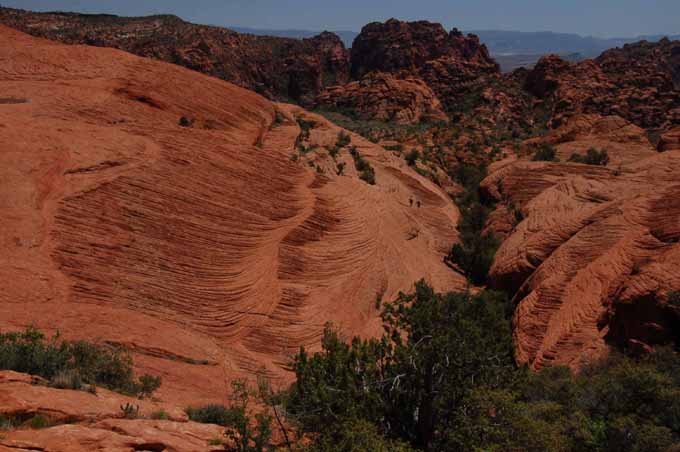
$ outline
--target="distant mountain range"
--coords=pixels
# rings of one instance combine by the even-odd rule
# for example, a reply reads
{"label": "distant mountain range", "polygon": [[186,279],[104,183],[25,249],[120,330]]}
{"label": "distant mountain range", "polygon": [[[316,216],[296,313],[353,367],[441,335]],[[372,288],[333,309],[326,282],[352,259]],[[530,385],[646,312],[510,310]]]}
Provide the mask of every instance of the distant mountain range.
{"label": "distant mountain range", "polygon": [[[478,35],[483,43],[487,45],[492,55],[499,63],[504,71],[510,71],[519,67],[531,67],[542,55],[554,53],[572,61],[595,57],[608,49],[643,40],[656,41],[661,39],[666,35],[653,35],[623,38],[599,38],[590,36],[586,37],[577,34],[548,32],[527,32],[492,30],[469,30],[465,32]],[[237,32],[258,35],[266,35],[301,39],[316,36],[319,31],[297,30],[279,30],[257,29],[238,27],[228,27]],[[358,33],[353,31],[335,31],[349,49]],[[667,36],[670,40],[680,40],[680,34]]]}

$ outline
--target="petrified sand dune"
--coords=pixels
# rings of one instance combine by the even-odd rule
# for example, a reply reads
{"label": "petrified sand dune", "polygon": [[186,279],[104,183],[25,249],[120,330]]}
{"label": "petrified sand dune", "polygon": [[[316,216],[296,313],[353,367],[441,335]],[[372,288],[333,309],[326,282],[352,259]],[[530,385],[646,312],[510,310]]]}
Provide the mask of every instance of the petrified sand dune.
{"label": "petrified sand dune", "polygon": [[[446,268],[442,258],[456,239],[457,209],[439,188],[410,169],[405,162],[356,135],[351,141],[375,170],[377,183],[374,187],[360,180],[346,147],[334,158],[321,146],[292,161],[301,132],[295,117],[303,116],[316,123],[307,142],[310,147],[334,144],[341,129],[292,105],[274,104],[251,92],[186,69],[108,49],[61,45],[0,27],[0,171],[1,189],[0,328],[17,328],[30,323],[49,332],[59,330],[68,338],[85,338],[126,345],[134,351],[141,370],[164,376],[161,398],[185,403],[219,399],[225,392],[225,378],[262,373],[273,378],[287,378],[282,366],[300,345],[316,347],[326,321],[332,321],[349,334],[373,334],[379,330],[375,300],[379,297],[389,300],[423,276],[441,290],[463,288],[465,279]],[[337,175],[335,159],[346,164],[345,175]],[[409,207],[409,198],[422,200],[422,208]],[[189,128],[178,125],[181,116],[189,118]]]}
{"label": "petrified sand dune", "polygon": [[[650,154],[649,147],[641,146],[639,136],[623,155],[617,155],[617,148],[610,148],[611,160],[620,162],[613,168],[575,164],[517,161],[498,167],[482,184],[492,197],[520,207],[525,217],[500,248],[491,272],[493,284],[516,292],[515,335],[518,359],[536,369],[553,363],[579,367],[590,357],[605,353],[609,342],[652,345],[677,335],[677,319],[666,302],[667,292],[680,287],[677,269],[680,264],[680,150]],[[613,139],[605,135],[591,144]],[[633,152],[638,149],[637,160]]]}

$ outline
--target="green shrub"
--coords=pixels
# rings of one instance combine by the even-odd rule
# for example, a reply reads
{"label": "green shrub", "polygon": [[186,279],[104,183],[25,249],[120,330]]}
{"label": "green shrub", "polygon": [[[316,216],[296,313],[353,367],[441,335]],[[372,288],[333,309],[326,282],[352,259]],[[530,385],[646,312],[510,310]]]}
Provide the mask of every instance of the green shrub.
{"label": "green shrub", "polygon": [[370,185],[375,185],[376,181],[375,176],[375,171],[371,166],[361,155],[355,145],[350,149],[350,153],[354,160],[355,167],[360,174],[359,175],[360,179],[364,181]]}
{"label": "green shrub", "polygon": [[608,154],[606,150],[598,150],[594,148],[589,148],[585,156],[582,156],[574,153],[569,157],[569,162],[580,163],[589,165],[600,166],[607,166],[609,162],[609,158]]}
{"label": "green shrub", "polygon": [[556,156],[556,151],[554,147],[548,144],[543,144],[535,153],[532,159],[534,161],[548,161],[553,162],[558,160]]}
{"label": "green shrub", "polygon": [[417,160],[420,158],[420,154],[418,150],[414,148],[405,156],[406,163],[410,166],[412,166],[416,165]]}
{"label": "green shrub", "polygon": [[29,326],[24,332],[0,334],[0,370],[10,370],[40,376],[50,381],[57,386],[75,389],[86,384],[103,386],[112,390],[134,395],[148,396],[161,385],[160,377],[143,376],[137,381],[134,376],[132,359],[129,354],[118,349],[104,347],[83,341],[60,341],[58,335],[48,341],[43,334]]}
{"label": "green shrub", "polygon": [[52,379],[50,383],[51,386],[58,389],[79,390],[83,388],[83,384],[82,379],[78,371],[73,369],[68,370],[64,370],[57,373]]}
{"label": "green shrub", "polygon": [[44,429],[50,427],[51,423],[50,422],[47,418],[42,415],[38,414],[33,417],[30,422],[30,427],[33,429]]}
{"label": "green shrub", "polygon": [[351,142],[351,136],[348,134],[342,131],[341,130],[338,134],[336,142],[336,147],[338,148],[342,148],[347,146],[352,143]]}
{"label": "green shrub", "polygon": [[224,426],[226,425],[231,415],[231,411],[223,405],[213,404],[212,404],[201,407],[190,407],[185,410],[190,420],[201,423],[214,424]]}
{"label": "green shrub", "polygon": [[179,121],[179,125],[182,127],[189,127],[192,125],[193,121],[190,119],[184,116],[182,116]]}
{"label": "green shrub", "polygon": [[154,420],[169,420],[170,418],[169,414],[163,409],[160,409],[160,410],[153,412],[150,417]]}

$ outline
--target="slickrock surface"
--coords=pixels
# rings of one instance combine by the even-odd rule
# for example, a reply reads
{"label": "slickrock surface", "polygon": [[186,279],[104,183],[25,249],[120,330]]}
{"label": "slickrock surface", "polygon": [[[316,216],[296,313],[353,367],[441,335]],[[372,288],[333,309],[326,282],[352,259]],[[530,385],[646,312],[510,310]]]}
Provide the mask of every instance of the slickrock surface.
{"label": "slickrock surface", "polygon": [[569,163],[554,163],[511,160],[495,164],[490,175],[483,183],[483,188],[503,206],[512,205],[521,209],[525,219],[517,225],[498,251],[491,273],[492,285],[516,292],[515,335],[518,359],[536,369],[557,363],[579,368],[590,358],[606,353],[608,344],[648,346],[679,338],[680,322],[679,310],[667,304],[667,293],[680,287],[680,147],[657,154],[640,130],[617,117],[579,117],[544,139],[558,144],[562,157],[569,148],[607,147],[612,161],[607,168]]}
{"label": "slickrock surface", "polygon": [[225,28],[192,24],[170,15],[129,18],[109,15],[92,15],[68,13],[39,13],[0,7],[0,23],[36,36],[57,40],[69,44],[83,44],[121,49],[131,53],[180,65],[226,80],[274,99],[291,99],[308,103],[323,87],[349,81],[349,54],[338,36],[327,32],[310,39],[301,40],[241,34]]}
{"label": "slickrock surface", "polygon": [[657,43],[641,42],[606,51],[596,59],[572,64],[554,55],[542,58],[527,78],[526,87],[533,95],[550,100],[552,126],[560,126],[568,117],[582,113],[595,113],[620,116],[643,128],[667,129],[680,123],[680,42],[663,39]]}
{"label": "slickrock surface", "polygon": [[[218,426],[188,422],[182,408],[160,403],[136,400],[98,388],[96,395],[82,391],[54,389],[27,375],[10,372],[0,372],[0,414],[6,419],[12,419],[19,425],[12,431],[0,434],[0,451],[89,452],[99,450],[127,452],[132,451],[153,451],[204,452],[218,447],[208,445],[212,439],[224,439],[223,430]],[[139,419],[124,419],[121,407],[129,403],[139,409]],[[47,428],[37,430],[28,428],[34,416],[39,416],[49,424]],[[162,410],[169,416],[168,420],[151,420],[152,415]]]}
{"label": "slickrock surface", "polygon": [[329,88],[317,97],[316,104],[323,108],[344,111],[351,111],[361,119],[394,122],[401,124],[413,124],[423,122],[448,122],[448,116],[444,113],[442,105],[437,97],[423,80],[415,77],[397,78],[390,74],[374,72],[366,75],[361,80]]}
{"label": "slickrock surface", "polygon": [[[456,237],[457,209],[441,189],[382,148],[354,135],[351,141],[375,170],[376,186],[360,181],[347,148],[340,149],[334,160],[324,146],[333,146],[341,129],[297,107],[274,103],[234,85],[173,65],[134,56],[118,50],[57,44],[2,27],[0,31],[0,149],[0,204],[3,214],[0,224],[0,330],[33,325],[47,332],[60,331],[66,339],[80,338],[125,345],[133,351],[139,371],[163,376],[160,399],[181,404],[223,400],[229,378],[259,374],[280,382],[291,378],[283,368],[300,345],[316,347],[326,321],[332,321],[348,335],[376,333],[380,327],[374,300],[380,297],[390,300],[424,276],[440,290],[463,289],[465,281],[442,262]],[[297,115],[317,122],[307,137],[302,137]],[[423,202],[420,209],[409,207],[410,198]],[[188,117],[189,128],[179,126],[181,116]],[[346,165],[342,176],[336,173],[340,161]]]}

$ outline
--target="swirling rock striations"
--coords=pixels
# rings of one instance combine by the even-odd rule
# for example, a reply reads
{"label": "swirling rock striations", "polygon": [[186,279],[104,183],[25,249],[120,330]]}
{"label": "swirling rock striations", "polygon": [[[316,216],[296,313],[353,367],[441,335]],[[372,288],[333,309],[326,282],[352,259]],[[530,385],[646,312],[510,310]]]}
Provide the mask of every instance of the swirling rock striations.
{"label": "swirling rock striations", "polygon": [[558,364],[579,367],[593,357],[600,356],[613,344],[638,348],[680,339],[676,309],[667,304],[668,292],[680,288],[680,202],[680,185],[677,177],[680,166],[680,149],[657,153],[642,131],[619,118],[586,116],[575,120],[546,139],[558,141],[560,146],[585,148],[589,139],[594,147],[606,144],[613,163],[606,168],[570,163],[535,162],[520,160],[496,167],[482,186],[492,198],[521,209],[524,219],[514,229],[498,251],[491,273],[492,284],[516,294],[515,335],[518,360],[536,368]]}
{"label": "swirling rock striations", "polygon": [[[325,146],[334,146],[341,129],[295,106],[273,103],[252,92],[181,67],[135,56],[118,50],[56,44],[0,26],[0,85],[5,101],[0,102],[0,180],[7,186],[0,193],[3,217],[0,221],[0,329],[19,328],[30,323],[48,332],[59,330],[65,338],[84,338],[128,346],[141,370],[163,376],[160,397],[180,404],[220,401],[230,378],[261,374],[280,382],[289,380],[285,365],[299,346],[317,347],[326,321],[332,321],[348,335],[370,335],[381,331],[375,298],[390,300],[423,277],[442,290],[463,289],[465,279],[447,268],[442,259],[455,239],[458,210],[443,191],[383,148],[352,134],[352,143],[375,170],[376,186],[360,180],[347,147],[332,157]],[[300,116],[314,123],[301,154]],[[409,198],[422,200],[422,208],[409,207]],[[345,163],[344,174],[338,175],[338,163]]]}

